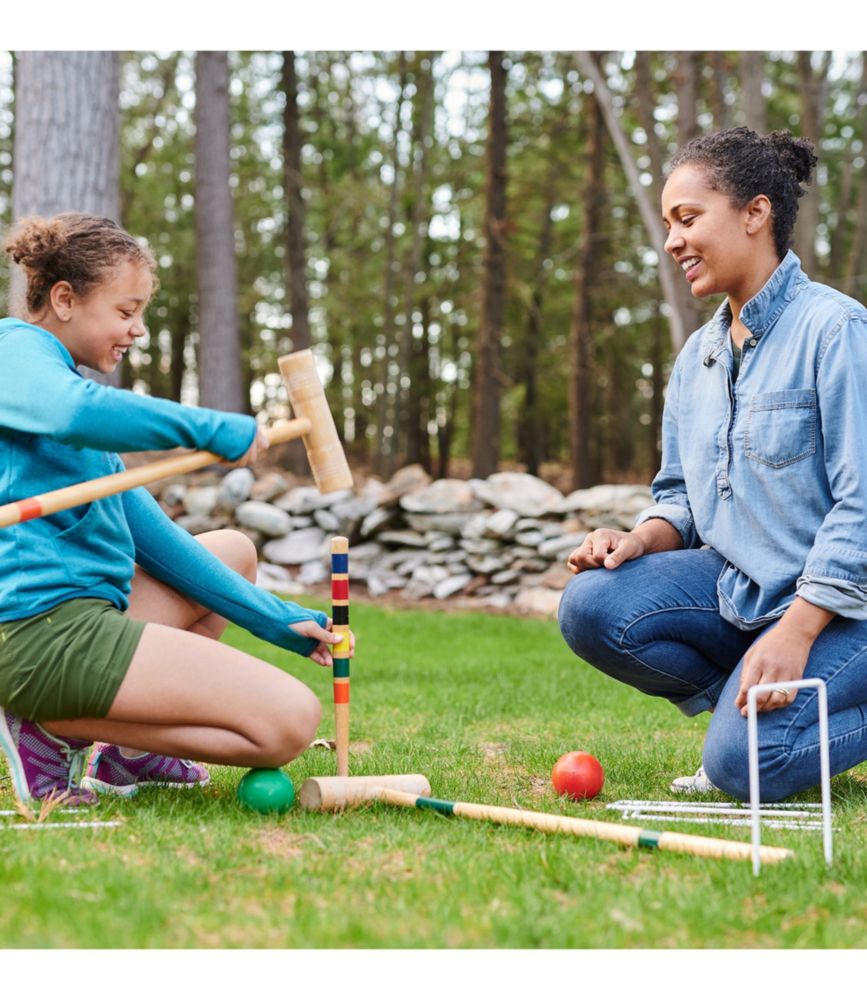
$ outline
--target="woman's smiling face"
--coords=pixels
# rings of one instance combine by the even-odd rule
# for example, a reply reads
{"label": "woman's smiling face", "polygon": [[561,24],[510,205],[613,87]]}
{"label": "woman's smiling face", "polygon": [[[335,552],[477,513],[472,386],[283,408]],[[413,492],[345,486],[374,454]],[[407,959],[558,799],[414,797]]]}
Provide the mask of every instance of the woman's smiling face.
{"label": "woman's smiling face", "polygon": [[739,210],[727,194],[712,187],[705,169],[695,164],[687,163],[675,169],[665,185],[662,196],[663,221],[669,233],[663,248],[679,263],[694,296],[700,298],[717,293],[729,294],[739,298],[745,286],[752,284],[755,275],[754,258],[756,247],[750,235],[755,213],[752,203]]}

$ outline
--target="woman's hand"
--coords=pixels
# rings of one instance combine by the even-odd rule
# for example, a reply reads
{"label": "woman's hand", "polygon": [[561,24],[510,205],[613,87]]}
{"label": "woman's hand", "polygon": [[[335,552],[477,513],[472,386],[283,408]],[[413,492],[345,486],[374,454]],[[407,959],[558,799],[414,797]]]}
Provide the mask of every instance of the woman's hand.
{"label": "woman's hand", "polygon": [[645,541],[634,532],[626,532],[613,529],[602,528],[589,532],[580,546],[571,553],[567,560],[567,566],[574,573],[601,567],[608,569],[614,569],[626,561],[641,557],[648,550]]}
{"label": "woman's hand", "polygon": [[[824,629],[835,617],[834,613],[811,603],[800,597],[796,597],[776,626],[765,632],[750,648],[744,658],[740,689],[734,703],[743,716],[748,716],[747,693],[751,686],[761,683],[776,684],[784,690],[788,682],[802,679],[813,644]],[[788,706],[797,696],[797,689],[787,693],[783,690],[765,693],[757,696],[757,711],[764,712]]]}
{"label": "woman's hand", "polygon": [[[313,620],[300,622],[289,626],[294,633],[300,636],[317,639],[318,644],[309,655],[313,661],[327,667],[333,666],[333,659],[331,647],[340,641],[340,634],[329,631],[332,626],[332,621],[329,617],[326,629]],[[354,654],[355,644],[354,634],[350,631],[349,636],[350,647],[346,658],[352,658]]]}
{"label": "woman's hand", "polygon": [[757,712],[767,712],[786,707],[794,701],[798,690],[788,690],[786,683],[802,679],[812,645],[809,638],[778,625],[767,632],[752,645],[744,657],[740,688],[734,703],[744,717],[748,715],[747,696],[749,688],[757,684],[777,684],[779,689],[761,693],[756,697]]}

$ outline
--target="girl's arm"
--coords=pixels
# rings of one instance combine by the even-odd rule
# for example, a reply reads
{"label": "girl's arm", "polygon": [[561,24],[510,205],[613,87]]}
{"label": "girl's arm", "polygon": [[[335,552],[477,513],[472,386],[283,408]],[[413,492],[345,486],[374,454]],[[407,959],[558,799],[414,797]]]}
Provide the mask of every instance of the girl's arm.
{"label": "girl's arm", "polygon": [[230,569],[167,516],[157,502],[144,487],[123,493],[124,509],[135,544],[135,561],[148,573],[262,639],[303,656],[309,656],[318,646],[318,640],[297,635],[290,627],[294,623],[313,621],[327,629],[328,616],[322,612],[306,609],[291,602],[284,602],[274,595],[254,585]]}
{"label": "girl's arm", "polygon": [[256,422],[251,416],[188,406],[102,385],[83,377],[75,370],[68,352],[56,338],[37,327],[22,322],[3,334],[0,352],[0,426],[26,433],[49,436],[65,444],[112,452],[158,450],[182,447],[212,451],[234,462],[248,450],[256,435]]}

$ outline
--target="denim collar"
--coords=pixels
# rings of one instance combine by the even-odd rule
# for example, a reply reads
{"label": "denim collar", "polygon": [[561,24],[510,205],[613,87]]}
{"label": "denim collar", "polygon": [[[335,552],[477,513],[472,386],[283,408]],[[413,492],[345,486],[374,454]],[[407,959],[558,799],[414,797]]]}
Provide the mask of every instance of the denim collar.
{"label": "denim collar", "polygon": [[[785,308],[809,280],[801,268],[800,258],[790,249],[761,290],[743,306],[740,317],[755,339],[759,339],[770,330]],[[706,326],[702,339],[701,355],[706,361],[728,349],[728,336],[732,320],[730,307],[726,298]]]}

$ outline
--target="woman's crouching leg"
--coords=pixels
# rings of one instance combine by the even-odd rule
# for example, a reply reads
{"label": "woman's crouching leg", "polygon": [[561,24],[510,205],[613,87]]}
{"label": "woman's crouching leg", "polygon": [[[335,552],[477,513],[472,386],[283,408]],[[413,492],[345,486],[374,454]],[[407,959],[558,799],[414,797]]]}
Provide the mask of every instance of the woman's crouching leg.
{"label": "woman's crouching leg", "polygon": [[559,608],[559,624],[564,638],[574,653],[600,671],[651,696],[667,698],[689,717],[712,708],[731,671],[745,651],[750,639],[720,618],[716,588],[720,557],[706,550],[680,550],[649,555],[621,565],[615,570],[598,569],[581,572],[566,587]]}

